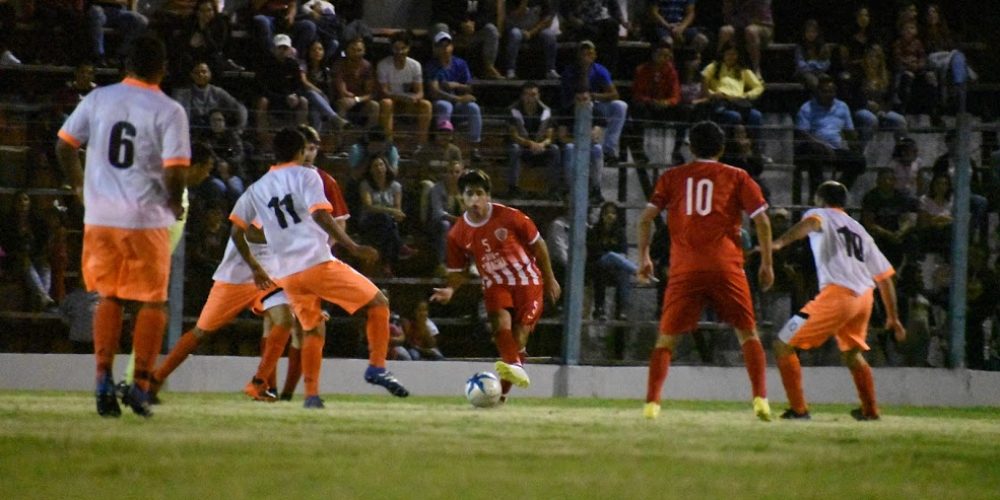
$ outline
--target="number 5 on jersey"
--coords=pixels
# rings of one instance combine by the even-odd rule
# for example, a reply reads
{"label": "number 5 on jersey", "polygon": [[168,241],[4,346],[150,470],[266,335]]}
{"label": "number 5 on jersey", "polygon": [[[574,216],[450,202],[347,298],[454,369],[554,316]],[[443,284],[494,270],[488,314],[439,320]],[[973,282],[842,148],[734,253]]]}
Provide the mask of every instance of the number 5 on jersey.
{"label": "number 5 on jersey", "polygon": [[686,181],[686,215],[692,215],[695,213],[704,217],[712,212],[712,201],[714,185],[710,179],[699,179],[696,184],[694,179],[689,177]]}

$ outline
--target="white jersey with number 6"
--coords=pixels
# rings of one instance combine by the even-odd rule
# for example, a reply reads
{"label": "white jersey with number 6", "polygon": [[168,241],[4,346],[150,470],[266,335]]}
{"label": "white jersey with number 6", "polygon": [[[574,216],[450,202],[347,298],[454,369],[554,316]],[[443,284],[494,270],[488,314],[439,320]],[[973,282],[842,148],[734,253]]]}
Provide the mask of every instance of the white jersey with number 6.
{"label": "white jersey with number 6", "polygon": [[176,218],[168,206],[168,194],[164,179],[164,168],[187,167],[190,162],[190,146],[188,119],[182,107],[155,86],[133,78],[127,78],[120,83],[96,89],[87,95],[66,121],[58,134],[61,139],[78,148],[86,143],[86,158],[84,180],[85,224],[131,229],[168,227]]}
{"label": "white jersey with number 6", "polygon": [[808,211],[803,215],[803,219],[814,218],[821,222],[821,230],[808,234],[817,270],[820,291],[828,284],[836,284],[850,289],[860,296],[875,285],[875,281],[894,275],[894,269],[878,248],[863,226],[839,208],[816,208]]}

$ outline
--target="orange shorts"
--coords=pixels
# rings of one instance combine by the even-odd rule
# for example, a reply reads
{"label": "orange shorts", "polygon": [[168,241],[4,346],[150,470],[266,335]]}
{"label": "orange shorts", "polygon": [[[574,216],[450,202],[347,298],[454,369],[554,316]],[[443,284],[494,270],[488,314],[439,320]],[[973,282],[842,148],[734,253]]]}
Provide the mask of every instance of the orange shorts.
{"label": "orange shorts", "polygon": [[778,334],[778,339],[791,346],[802,349],[812,349],[820,346],[831,336],[835,336],[839,349],[844,352],[857,348],[866,351],[870,349],[866,341],[868,326],[873,306],[873,289],[859,296],[850,289],[837,285],[827,285],[820,293],[787,322]]}
{"label": "orange shorts", "polygon": [[745,274],[729,272],[689,272],[670,277],[664,297],[662,312],[659,329],[662,334],[680,334],[692,332],[696,329],[703,310],[706,305],[710,306],[723,321],[740,330],[749,331],[755,327],[755,318],[748,281]]}
{"label": "orange shorts", "polygon": [[542,285],[523,285],[515,286],[495,285],[484,289],[484,301],[487,312],[492,313],[507,309],[512,309],[512,323],[533,328],[540,318],[543,310],[544,302],[544,289]]}
{"label": "orange shorts", "polygon": [[266,310],[262,300],[281,292],[281,288],[273,287],[267,290],[260,290],[254,283],[236,284],[216,281],[212,287],[197,321],[197,328],[205,332],[213,332],[226,325],[247,308],[251,308],[255,314],[260,315]]}
{"label": "orange shorts", "polygon": [[318,326],[322,318],[321,299],[336,304],[351,314],[372,301],[379,290],[370,280],[348,265],[338,260],[333,260],[312,267],[305,270],[277,280],[278,284],[284,289],[294,312],[304,330],[308,331]]}
{"label": "orange shorts", "polygon": [[171,255],[169,228],[127,229],[102,226],[85,225],[84,231],[81,268],[88,291],[96,291],[100,296],[145,302],[163,302],[167,300]]}

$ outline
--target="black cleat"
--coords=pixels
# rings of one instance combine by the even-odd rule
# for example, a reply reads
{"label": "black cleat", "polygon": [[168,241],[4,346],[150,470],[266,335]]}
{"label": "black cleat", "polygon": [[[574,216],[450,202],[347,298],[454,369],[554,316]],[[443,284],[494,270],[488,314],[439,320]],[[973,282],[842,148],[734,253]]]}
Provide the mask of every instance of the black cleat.
{"label": "black cleat", "polygon": [[95,393],[97,413],[103,417],[113,417],[118,418],[121,414],[121,410],[116,395],[115,388],[111,374],[109,373],[98,379]]}
{"label": "black cleat", "polygon": [[861,408],[855,408],[850,411],[851,417],[858,421],[867,421],[880,420],[880,416],[876,414],[874,415],[865,414]]}
{"label": "black cleat", "polygon": [[122,399],[123,403],[129,406],[135,414],[149,419],[153,414],[148,393],[144,391],[134,384],[132,384],[126,393],[126,397]]}
{"label": "black cleat", "polygon": [[408,390],[403,387],[392,373],[383,368],[378,368],[371,366],[366,371],[364,377],[365,381],[371,384],[382,386],[394,396],[404,398],[409,395]]}
{"label": "black cleat", "polygon": [[780,416],[781,419],[790,420],[811,420],[811,416],[808,410],[802,413],[796,413],[793,409],[789,408],[783,412]]}

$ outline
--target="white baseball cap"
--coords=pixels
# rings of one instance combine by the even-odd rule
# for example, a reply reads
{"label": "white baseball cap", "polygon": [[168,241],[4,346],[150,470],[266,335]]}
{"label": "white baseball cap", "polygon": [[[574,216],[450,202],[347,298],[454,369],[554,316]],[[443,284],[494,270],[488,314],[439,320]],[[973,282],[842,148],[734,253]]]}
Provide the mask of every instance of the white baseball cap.
{"label": "white baseball cap", "polygon": [[433,41],[435,45],[444,40],[453,41],[451,36],[448,32],[442,31],[434,35]]}
{"label": "white baseball cap", "polygon": [[288,35],[284,34],[279,34],[273,37],[273,42],[276,48],[281,46],[292,47],[292,43],[291,39]]}

